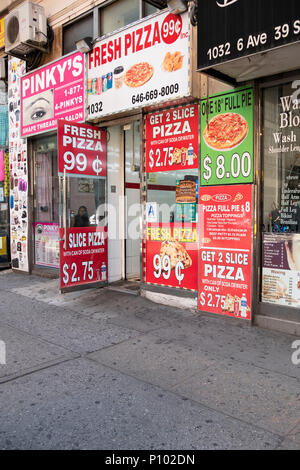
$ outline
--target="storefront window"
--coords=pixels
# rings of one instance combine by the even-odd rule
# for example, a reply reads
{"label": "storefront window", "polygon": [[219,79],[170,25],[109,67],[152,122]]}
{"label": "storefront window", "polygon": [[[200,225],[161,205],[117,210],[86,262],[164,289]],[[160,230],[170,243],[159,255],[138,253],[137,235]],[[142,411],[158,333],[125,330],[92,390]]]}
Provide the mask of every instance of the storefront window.
{"label": "storefront window", "polygon": [[58,215],[59,207],[59,191],[58,168],[57,151],[56,136],[37,139],[34,144],[35,152],[35,170],[34,175],[35,195],[34,208],[35,206],[34,217],[34,246],[35,264],[39,266],[52,267],[59,268],[59,219]]}
{"label": "storefront window", "polygon": [[[195,168],[191,170],[173,171],[157,173],[149,173],[147,176],[147,199],[148,203],[153,202],[157,203],[157,222],[165,223],[176,222],[196,222],[198,213],[197,209],[198,197],[198,172]],[[181,194],[183,189],[185,194]]]}
{"label": "storefront window", "polygon": [[117,30],[124,26],[125,26],[138,20],[139,18],[139,0],[120,0],[100,9],[100,26],[101,36]]}
{"label": "storefront window", "polygon": [[300,304],[300,105],[298,99],[298,94],[293,82],[265,89],[263,99],[264,120],[263,125],[264,130],[263,145],[263,213],[262,290],[261,300],[264,302],[299,308]]}

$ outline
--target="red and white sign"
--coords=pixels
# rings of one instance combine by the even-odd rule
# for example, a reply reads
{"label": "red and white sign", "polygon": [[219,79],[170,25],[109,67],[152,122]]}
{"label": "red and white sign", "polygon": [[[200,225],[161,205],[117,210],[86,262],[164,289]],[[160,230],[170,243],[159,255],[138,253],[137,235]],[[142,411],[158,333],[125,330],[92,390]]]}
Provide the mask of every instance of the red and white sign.
{"label": "red and white sign", "polygon": [[57,128],[57,119],[64,119],[75,122],[84,121],[84,55],[79,52],[72,54],[51,63],[21,77],[21,135],[24,137],[51,130]]}
{"label": "red and white sign", "polygon": [[198,105],[186,105],[160,112],[148,114],[146,117],[146,172],[157,172],[175,170],[191,169],[198,168]]}
{"label": "red and white sign", "polygon": [[93,49],[88,55],[88,120],[131,109],[144,107],[150,105],[183,97],[190,96],[190,33],[191,29],[188,12],[179,15],[175,15],[168,12],[162,12],[148,19],[143,20],[95,43]]}
{"label": "red and white sign", "polygon": [[199,310],[233,317],[237,317],[247,320],[251,320],[251,267],[252,245],[252,185],[237,185],[235,186],[205,187],[199,188],[199,248],[200,252],[199,263]]}
{"label": "red and white sign", "polygon": [[197,291],[198,253],[198,232],[197,225],[193,223],[179,224],[181,223],[148,223],[146,227],[146,282],[148,283],[193,290]]}
{"label": "red and white sign", "polygon": [[100,130],[98,127],[84,124],[77,124],[66,121],[58,120],[58,148],[59,170],[60,175],[64,174],[64,169],[67,175],[75,175],[86,176],[90,178],[94,178],[105,177],[107,172],[106,167],[106,131]]}
{"label": "red and white sign", "polygon": [[77,228],[68,228],[66,231],[66,248],[64,248],[64,239],[65,232],[63,228],[60,229],[60,275],[61,289],[76,286],[80,286],[100,282],[107,282],[107,231],[106,227],[79,227]]}

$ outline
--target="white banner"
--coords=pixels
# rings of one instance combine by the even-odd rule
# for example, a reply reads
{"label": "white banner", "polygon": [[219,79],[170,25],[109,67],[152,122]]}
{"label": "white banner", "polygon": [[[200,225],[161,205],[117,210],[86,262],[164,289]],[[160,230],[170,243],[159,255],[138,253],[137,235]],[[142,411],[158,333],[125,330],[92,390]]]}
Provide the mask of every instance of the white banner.
{"label": "white banner", "polygon": [[174,15],[167,12],[163,12],[145,21],[139,22],[132,26],[97,42],[88,57],[88,120],[135,108],[139,108],[183,97],[190,96],[190,24],[187,12],[182,15]]}

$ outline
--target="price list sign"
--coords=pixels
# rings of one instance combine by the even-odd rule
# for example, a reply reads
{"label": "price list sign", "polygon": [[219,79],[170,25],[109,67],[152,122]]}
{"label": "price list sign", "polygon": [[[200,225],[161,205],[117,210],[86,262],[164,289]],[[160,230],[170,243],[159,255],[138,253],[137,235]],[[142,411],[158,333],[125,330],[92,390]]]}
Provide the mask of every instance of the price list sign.
{"label": "price list sign", "polygon": [[192,169],[198,168],[198,105],[187,105],[160,112],[148,114],[146,117],[146,172],[155,172],[175,170]]}
{"label": "price list sign", "polygon": [[146,282],[154,284],[187,289],[197,291],[198,250],[198,231],[196,223],[188,223],[184,224],[176,223],[167,224],[159,223],[148,223],[146,227]]}
{"label": "price list sign", "polygon": [[58,148],[59,170],[59,175],[68,174],[66,175],[81,176],[91,178],[106,177],[106,131],[101,130],[97,127],[84,124],[71,123],[70,121],[58,120]]}
{"label": "price list sign", "polygon": [[253,183],[253,119],[254,97],[252,88],[235,90],[231,92],[214,96],[201,100],[201,186],[247,183]]}
{"label": "price list sign", "polygon": [[[62,227],[60,230],[60,275],[61,289],[89,284],[99,282],[107,282],[107,231],[106,227],[78,227],[74,228],[69,228],[65,231]],[[66,235],[66,240],[63,239]]]}
{"label": "price list sign", "polygon": [[251,319],[251,270],[252,236],[252,185],[236,185],[205,188],[200,188],[199,197],[199,217],[201,221],[199,233],[199,310],[249,320]]}

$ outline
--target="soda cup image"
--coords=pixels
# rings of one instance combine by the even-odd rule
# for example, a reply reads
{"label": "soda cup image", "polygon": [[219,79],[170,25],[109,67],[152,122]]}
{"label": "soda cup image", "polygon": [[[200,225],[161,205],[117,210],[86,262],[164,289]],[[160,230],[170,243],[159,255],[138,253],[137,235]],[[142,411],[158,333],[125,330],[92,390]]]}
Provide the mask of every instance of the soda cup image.
{"label": "soda cup image", "polygon": [[98,79],[97,77],[96,86],[96,94],[99,95],[102,93],[102,79],[100,76]]}

